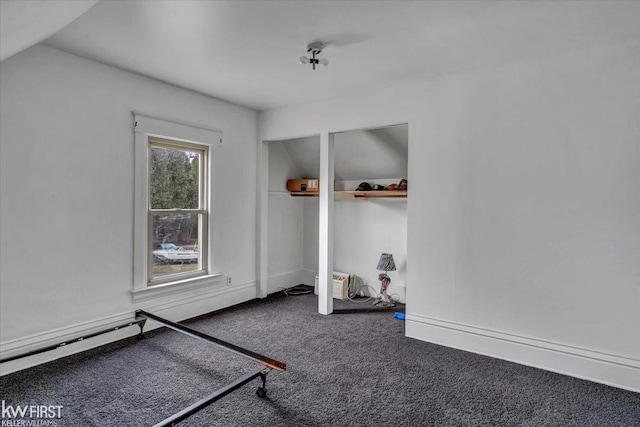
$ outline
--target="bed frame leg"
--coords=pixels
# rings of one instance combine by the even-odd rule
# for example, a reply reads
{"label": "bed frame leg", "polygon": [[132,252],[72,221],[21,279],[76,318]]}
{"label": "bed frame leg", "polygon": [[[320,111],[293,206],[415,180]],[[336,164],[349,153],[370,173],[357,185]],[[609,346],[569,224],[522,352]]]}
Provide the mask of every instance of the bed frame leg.
{"label": "bed frame leg", "polygon": [[138,325],[140,328],[140,333],[135,337],[139,340],[141,340],[145,338],[144,331],[143,331],[147,318],[143,316],[142,316],[137,312],[136,311],[136,316],[138,320],[139,320]]}
{"label": "bed frame leg", "polygon": [[258,387],[256,391],[257,396],[261,398],[266,398],[267,394],[266,381],[268,371],[260,373],[260,377],[262,381],[262,386]]}

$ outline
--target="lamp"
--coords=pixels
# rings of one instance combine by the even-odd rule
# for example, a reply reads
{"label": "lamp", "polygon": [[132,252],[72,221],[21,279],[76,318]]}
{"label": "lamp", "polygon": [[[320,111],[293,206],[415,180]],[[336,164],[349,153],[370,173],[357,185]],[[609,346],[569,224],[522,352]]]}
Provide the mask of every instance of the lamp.
{"label": "lamp", "polygon": [[391,281],[387,273],[389,271],[396,271],[396,266],[392,254],[386,253],[382,253],[377,266],[376,269],[380,271],[384,271],[384,273],[379,274],[378,278],[381,282],[380,294],[374,304],[384,307],[391,307],[395,306],[395,302],[387,293],[387,289]]}
{"label": "lamp", "polygon": [[329,61],[325,58],[321,59],[316,59],[316,55],[322,52],[324,45],[322,42],[312,42],[307,45],[307,52],[312,54],[312,58],[310,58],[303,56],[300,57],[300,64],[307,64],[311,63],[314,71],[317,64],[322,64],[320,65],[328,66]]}

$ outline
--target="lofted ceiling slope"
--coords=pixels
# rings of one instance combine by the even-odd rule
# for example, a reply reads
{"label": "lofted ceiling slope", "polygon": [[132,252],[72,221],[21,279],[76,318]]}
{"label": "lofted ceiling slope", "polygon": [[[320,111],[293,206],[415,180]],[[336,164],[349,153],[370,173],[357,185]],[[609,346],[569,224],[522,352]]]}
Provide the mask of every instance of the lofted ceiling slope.
{"label": "lofted ceiling slope", "polygon": [[0,5],[0,61],[5,59],[29,47],[46,39],[65,27],[96,4],[99,0],[59,0],[55,1],[37,0],[22,1],[18,0],[1,0]]}
{"label": "lofted ceiling slope", "polygon": [[[335,168],[334,172],[336,181],[361,181],[375,179],[380,180],[406,178],[408,170],[408,125],[404,124],[380,128],[343,132],[335,134]],[[280,144],[295,167],[300,178],[318,178],[320,171],[320,143],[318,135],[276,142],[271,144]]]}

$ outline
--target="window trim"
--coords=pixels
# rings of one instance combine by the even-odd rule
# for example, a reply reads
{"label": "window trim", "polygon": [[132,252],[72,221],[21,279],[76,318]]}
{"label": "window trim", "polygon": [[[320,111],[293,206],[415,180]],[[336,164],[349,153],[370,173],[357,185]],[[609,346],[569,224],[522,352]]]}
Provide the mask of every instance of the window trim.
{"label": "window trim", "polygon": [[[133,250],[134,272],[132,293],[135,301],[144,295],[145,299],[170,294],[182,289],[186,290],[219,282],[221,274],[213,272],[212,242],[211,211],[213,197],[213,168],[213,149],[222,143],[223,132],[200,125],[188,124],[151,116],[134,111],[134,159],[135,163],[134,174],[134,235]],[[207,233],[207,253],[203,263],[207,270],[199,276],[177,277],[173,280],[150,284],[149,260],[151,247],[148,241],[150,223],[149,204],[149,137],[156,137],[208,147],[205,168],[204,187],[208,222],[202,231]]]}

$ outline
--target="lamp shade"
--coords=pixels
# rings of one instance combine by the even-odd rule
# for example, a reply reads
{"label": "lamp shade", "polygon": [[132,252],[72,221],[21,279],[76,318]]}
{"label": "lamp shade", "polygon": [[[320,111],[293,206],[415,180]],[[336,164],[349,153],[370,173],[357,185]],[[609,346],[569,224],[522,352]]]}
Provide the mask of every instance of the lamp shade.
{"label": "lamp shade", "polygon": [[396,267],[392,254],[384,253],[382,253],[377,266],[377,270],[386,272],[389,271],[396,271]]}

